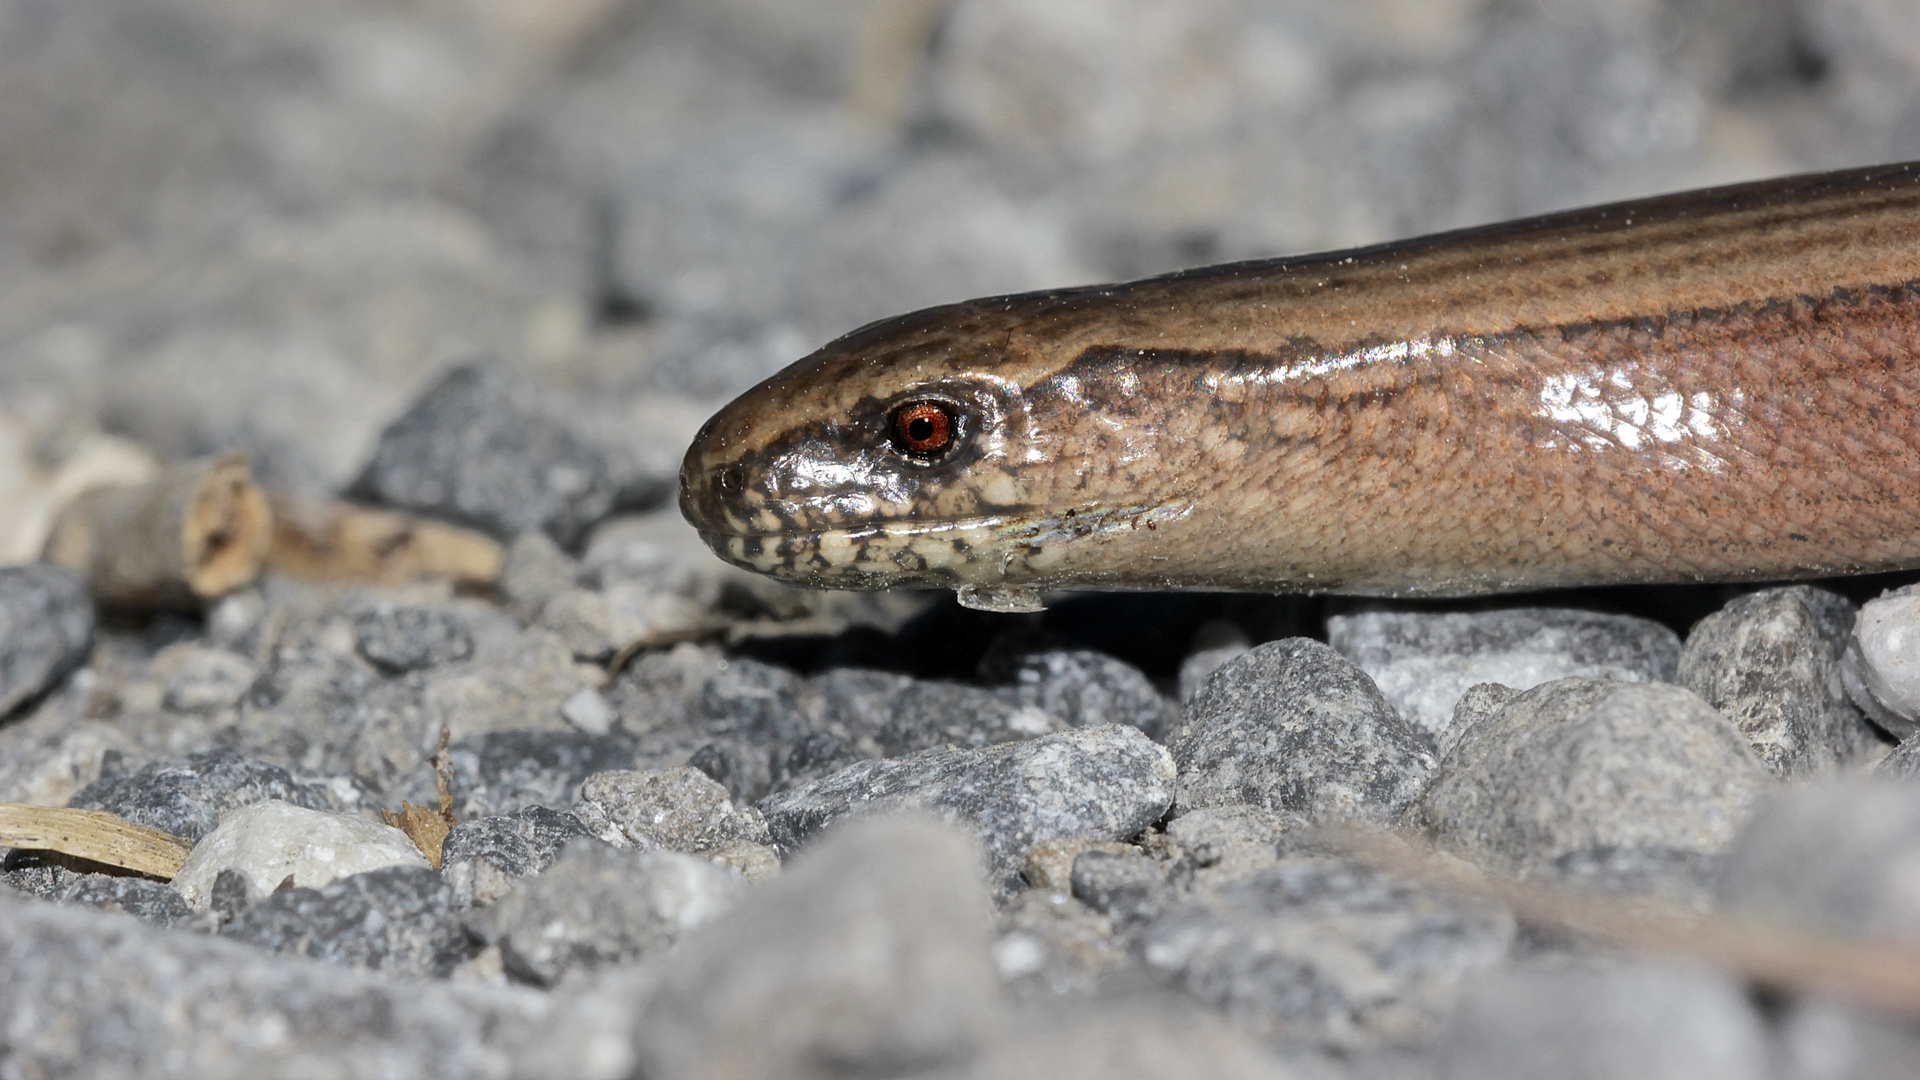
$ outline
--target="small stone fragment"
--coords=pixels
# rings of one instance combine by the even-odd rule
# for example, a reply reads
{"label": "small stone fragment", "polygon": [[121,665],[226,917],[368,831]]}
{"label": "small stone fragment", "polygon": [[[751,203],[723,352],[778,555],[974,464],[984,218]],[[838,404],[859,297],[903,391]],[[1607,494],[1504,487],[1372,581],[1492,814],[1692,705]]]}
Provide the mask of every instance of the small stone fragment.
{"label": "small stone fragment", "polygon": [[1301,638],[1265,643],[1218,669],[1192,698],[1173,754],[1180,767],[1179,806],[1185,809],[1241,803],[1308,815],[1394,821],[1419,792],[1434,764],[1422,738],[1399,717],[1364,672],[1324,644]]}
{"label": "small stone fragment", "polygon": [[468,660],[425,671],[430,702],[458,742],[490,733],[566,731],[569,727],[560,710],[579,690],[597,686],[604,673],[588,665],[578,664],[564,642],[551,632],[536,627],[521,633],[511,647],[495,655],[478,655]]}
{"label": "small stone fragment", "polygon": [[256,676],[255,668],[247,659],[227,650],[183,643],[163,651],[176,654],[169,657],[157,657],[153,667],[158,668],[167,661],[172,669],[165,683],[162,704],[168,711],[190,713],[214,713],[235,707],[251,686]]}
{"label": "small stone fragment", "polygon": [[1016,655],[989,657],[993,663],[983,666],[982,675],[1016,703],[1061,719],[1069,728],[1119,722],[1136,727],[1155,740],[1166,738],[1178,722],[1178,709],[1161,695],[1143,673],[1125,662],[1096,651],[1080,649],[1023,652]]}
{"label": "small stone fragment", "polygon": [[596,824],[593,832],[615,845],[707,855],[739,842],[764,845],[772,842],[759,810],[735,806],[726,789],[696,768],[688,767],[654,772],[619,770],[597,773],[580,784],[580,802],[574,814]]}
{"label": "small stone fragment", "polygon": [[297,887],[279,891],[248,908],[220,930],[221,936],[282,954],[300,955],[345,965],[381,970],[397,975],[444,976],[470,953],[462,927],[453,915],[451,891],[439,875],[423,867],[391,866],[340,877],[318,888]]}
{"label": "small stone fragment", "polygon": [[1734,726],[1690,692],[1675,686],[1572,678],[1535,687],[1462,735],[1447,753],[1410,816],[1437,838],[1471,857],[1526,874],[1581,853],[1627,849],[1711,855],[1727,846],[1755,799],[1772,788],[1774,778]]}
{"label": "small stone fragment", "polygon": [[579,567],[544,531],[530,528],[517,534],[507,548],[503,567],[497,588],[508,607],[525,622],[532,622],[549,600],[576,585]]}
{"label": "small stone fragment", "polygon": [[575,657],[600,664],[627,649],[664,646],[705,636],[719,625],[704,606],[689,598],[643,583],[617,582],[600,591],[574,588],[559,591],[542,606],[536,623],[560,636]]}
{"label": "small stone fragment", "polygon": [[5,883],[19,891],[57,903],[86,906],[130,915],[151,925],[164,928],[187,921],[194,914],[183,898],[163,882],[140,877],[90,873],[74,873],[59,865],[44,864],[11,869],[4,874]]}
{"label": "small stone fragment", "polygon": [[1680,651],[1679,638],[1666,627],[1647,619],[1570,609],[1518,608],[1474,613],[1437,613],[1378,611],[1328,618],[1328,639],[1333,648],[1365,669],[1402,717],[1436,741],[1451,720],[1457,700],[1473,684],[1493,682],[1523,690],[1557,679],[1578,675],[1629,682],[1673,682]]}
{"label": "small stone fragment", "polygon": [[621,735],[592,735],[574,730],[526,731],[496,731],[454,743],[448,751],[454,774],[453,789],[457,817],[463,819],[509,813],[531,806],[565,806],[573,802],[580,783],[595,773],[632,766],[637,752],[633,741]]}
{"label": "small stone fragment", "polygon": [[300,808],[276,799],[241,808],[225,816],[218,827],[199,841],[171,885],[197,910],[206,907],[215,877],[224,869],[240,870],[259,893],[270,894],[289,876],[297,888],[321,887],[336,878],[392,866],[429,868],[419,849],[400,830],[359,817]]}
{"label": "small stone fragment", "polygon": [[1758,1080],[1771,1075],[1768,1034],[1742,984],[1723,973],[1678,964],[1613,962],[1599,965],[1559,966],[1529,965],[1479,979],[1465,994],[1437,1043],[1437,1080],[1535,1080],[1546,1077],[1576,1077],[1593,1080]]}
{"label": "small stone fragment", "polygon": [[1172,820],[1167,826],[1167,836],[1180,852],[1181,861],[1196,874],[1196,882],[1203,885],[1241,877],[1270,866],[1296,846],[1290,838],[1309,836],[1312,824],[1298,814],[1242,804],[1197,809]]}
{"label": "small stone fragment", "polygon": [[821,1078],[830,1076],[908,1074],[966,1062],[998,1022],[998,981],[988,953],[987,899],[976,874],[977,855],[960,832],[921,820],[858,821],[836,831],[781,877],[745,895],[730,911],[685,939],[666,959],[630,1038],[641,1075],[666,1078],[716,1076]]}
{"label": "small stone fragment", "polygon": [[1765,590],[1740,597],[1696,625],[1688,637],[1679,662],[1677,680],[1735,723],[1759,755],[1780,777],[1795,779],[1831,772],[1879,744],[1875,732],[1847,697],[1841,669],[1857,610],[1844,597],[1805,585]]}
{"label": "small stone fragment", "polygon": [[509,813],[457,823],[442,845],[442,874],[453,890],[455,907],[486,905],[511,890],[515,880],[544,871],[569,842],[590,835],[573,814],[536,806]]}
{"label": "small stone fragment", "polygon": [[330,809],[324,788],[295,781],[285,769],[245,757],[225,748],[191,754],[181,759],[148,765],[129,773],[97,781],[77,792],[69,803],[72,808],[106,810],[132,821],[194,842],[206,836],[233,810],[273,799],[311,810]]}
{"label": "small stone fragment", "polygon": [[1503,963],[1515,931],[1513,920],[1502,910],[1426,889],[1346,859],[1294,856],[1268,869],[1199,894],[1155,919],[1140,932],[1146,964],[1267,1039],[1308,1041],[1343,1050],[1412,1042],[1429,1033],[1446,1014],[1464,980]]}
{"label": "small stone fragment", "polygon": [[1084,852],[1073,860],[1070,880],[1072,895],[1122,926],[1144,922],[1158,915],[1175,901],[1178,892],[1168,877],[1167,870],[1159,861],[1139,853],[1118,853],[1097,850]]}
{"label": "small stone fragment", "polygon": [[85,581],[72,571],[48,562],[0,568],[0,717],[6,716],[25,702],[41,694],[83,661],[91,644],[94,627],[94,607]]}
{"label": "small stone fragment", "polygon": [[617,717],[604,697],[597,691],[591,688],[583,688],[561,705],[560,713],[574,728],[591,735],[606,735],[611,731]]}
{"label": "small stone fragment", "polygon": [[1910,586],[1890,591],[1862,606],[1855,620],[1842,671],[1845,686],[1851,699],[1868,717],[1898,740],[1920,731],[1920,659],[1914,643],[1920,642],[1920,589]]}
{"label": "small stone fragment", "polygon": [[624,851],[587,838],[570,843],[551,866],[466,922],[468,927],[486,944],[499,946],[507,972],[516,979],[542,986],[554,986],[566,974],[637,960],[664,950],[690,930],[724,912],[744,886],[740,875],[697,857],[662,851]]}
{"label": "small stone fragment", "polygon": [[1068,836],[1039,841],[1028,851],[1022,861],[1021,875],[1027,887],[1052,893],[1071,894],[1071,876],[1075,860],[1088,851],[1103,851],[1117,854],[1140,853],[1139,847],[1112,841],[1101,841],[1082,836]]}
{"label": "small stone fragment", "polygon": [[832,823],[856,814],[910,810],[934,812],[972,831],[985,850],[991,880],[1002,890],[1018,890],[1020,860],[1035,843],[1056,837],[1081,836],[1102,840],[1124,840],[1136,835],[1164,814],[1172,800],[1173,762],[1167,751],[1130,726],[1109,723],[976,750],[934,749],[901,758],[861,762],[831,776],[769,797],[759,805],[777,847],[791,852]]}
{"label": "small stone fragment", "polygon": [[442,608],[382,604],[363,610],[354,616],[352,624],[355,645],[360,654],[387,673],[396,674],[443,665],[468,658],[474,651],[473,639],[464,621],[456,613]]}

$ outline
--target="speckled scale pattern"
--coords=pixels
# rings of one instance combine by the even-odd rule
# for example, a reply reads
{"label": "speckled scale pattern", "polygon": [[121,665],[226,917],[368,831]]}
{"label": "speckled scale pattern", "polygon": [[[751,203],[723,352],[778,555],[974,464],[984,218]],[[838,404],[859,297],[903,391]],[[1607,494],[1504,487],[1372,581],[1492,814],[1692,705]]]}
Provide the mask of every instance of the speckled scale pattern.
{"label": "speckled scale pattern", "polygon": [[[1920,515],[1912,506],[1920,456],[1920,168],[1904,165],[1771,181],[1584,210],[1348,252],[1207,268],[1148,281],[965,302],[866,327],[801,361],[720,411],[687,454],[681,506],[724,558],[795,581],[841,587],[956,586],[987,591],[1057,587],[1262,589],[1441,595],[1620,582],[1773,579],[1920,566]],[[968,433],[959,451],[930,465],[906,460],[886,445],[888,410],[930,395],[956,404]]]}

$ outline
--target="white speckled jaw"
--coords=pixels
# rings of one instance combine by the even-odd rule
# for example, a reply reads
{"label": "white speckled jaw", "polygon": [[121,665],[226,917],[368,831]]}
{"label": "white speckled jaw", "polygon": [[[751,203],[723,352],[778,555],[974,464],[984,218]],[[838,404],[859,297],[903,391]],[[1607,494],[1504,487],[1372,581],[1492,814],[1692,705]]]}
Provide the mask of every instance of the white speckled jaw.
{"label": "white speckled jaw", "polygon": [[[1115,544],[1146,541],[1161,527],[1187,518],[1191,506],[1125,508],[1096,513],[1030,518],[995,516],[948,522],[879,523],[817,533],[735,536],[707,533],[702,536],[718,555],[738,566],[794,583],[823,588],[870,589],[926,587],[955,589],[965,606],[998,611],[1038,611],[1040,589],[1094,584],[1114,567]],[[1088,566],[1101,566],[1102,573],[1088,573]]]}

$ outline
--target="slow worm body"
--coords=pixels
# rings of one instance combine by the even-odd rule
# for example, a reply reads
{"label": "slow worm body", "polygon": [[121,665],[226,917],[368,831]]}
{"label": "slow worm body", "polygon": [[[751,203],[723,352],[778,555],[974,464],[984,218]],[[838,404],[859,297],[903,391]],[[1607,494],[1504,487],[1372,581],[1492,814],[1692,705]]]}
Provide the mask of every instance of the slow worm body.
{"label": "slow worm body", "polygon": [[1024,610],[1048,588],[1201,589],[1451,595],[1604,583],[1783,579],[1920,566],[1920,165],[1896,165],[1689,192],[1336,253],[1216,266],[1143,281],[971,301],[902,316],[852,332],[762,383],[716,414],[686,454],[681,508],[723,558],[792,581],[835,588],[952,587],[973,605]]}

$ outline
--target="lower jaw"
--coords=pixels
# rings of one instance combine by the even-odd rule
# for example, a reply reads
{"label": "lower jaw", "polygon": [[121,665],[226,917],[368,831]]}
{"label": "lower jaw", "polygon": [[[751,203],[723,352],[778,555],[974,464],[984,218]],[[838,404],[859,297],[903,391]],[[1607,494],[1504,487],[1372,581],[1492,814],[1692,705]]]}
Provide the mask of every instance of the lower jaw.
{"label": "lower jaw", "polygon": [[1007,521],[998,518],[963,522],[891,526],[801,534],[754,536],[702,533],[702,539],[725,561],[752,571],[799,584],[836,589],[943,588],[1004,583],[1004,572],[1021,568],[995,554],[1006,548]]}

